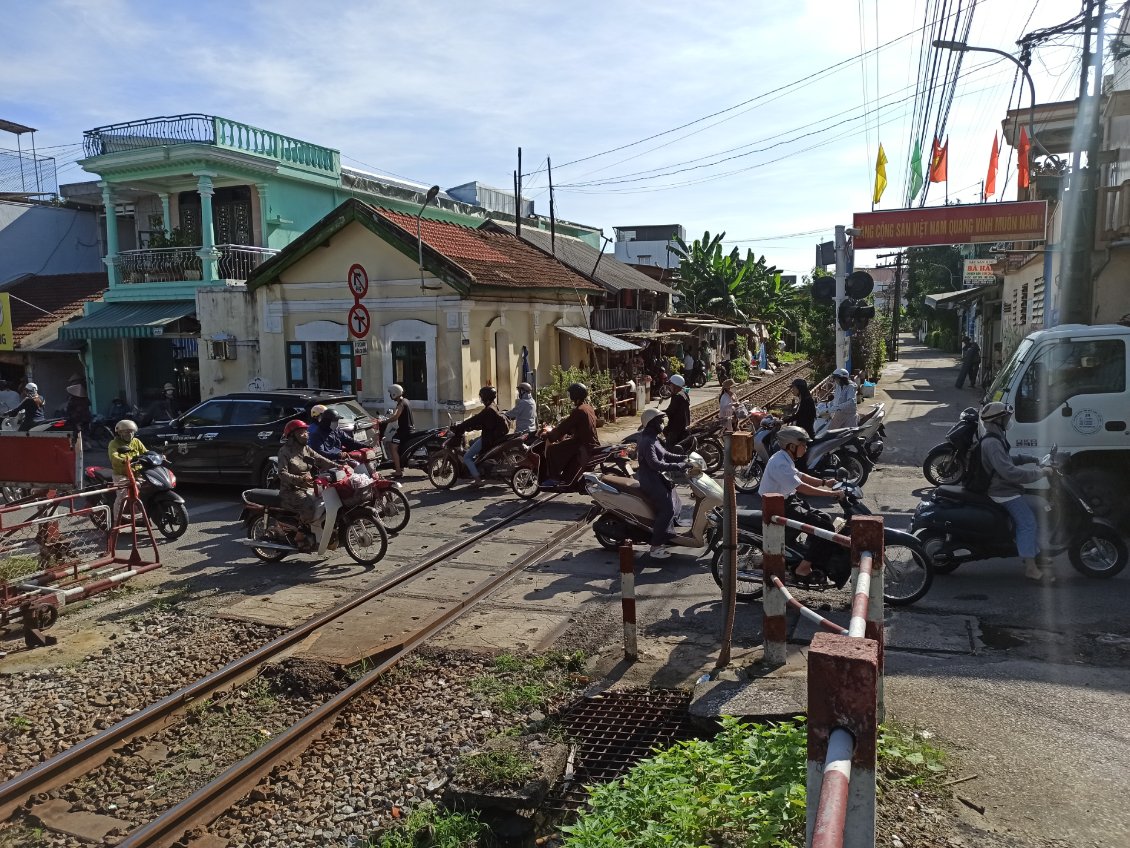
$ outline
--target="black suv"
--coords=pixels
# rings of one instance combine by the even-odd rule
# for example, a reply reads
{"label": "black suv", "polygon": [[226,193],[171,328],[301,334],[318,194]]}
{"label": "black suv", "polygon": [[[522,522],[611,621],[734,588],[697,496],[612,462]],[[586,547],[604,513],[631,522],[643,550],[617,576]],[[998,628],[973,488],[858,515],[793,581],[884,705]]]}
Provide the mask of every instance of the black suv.
{"label": "black suv", "polygon": [[374,445],[378,440],[374,419],[357,403],[355,395],[343,395],[338,391],[318,389],[289,389],[266,392],[241,392],[210,398],[171,422],[159,422],[141,429],[138,436],[147,448],[160,450],[168,455],[178,477],[188,481],[275,486],[275,460],[285,424],[297,418],[311,423],[309,410],[318,403],[331,408],[341,416],[341,429],[358,441]]}

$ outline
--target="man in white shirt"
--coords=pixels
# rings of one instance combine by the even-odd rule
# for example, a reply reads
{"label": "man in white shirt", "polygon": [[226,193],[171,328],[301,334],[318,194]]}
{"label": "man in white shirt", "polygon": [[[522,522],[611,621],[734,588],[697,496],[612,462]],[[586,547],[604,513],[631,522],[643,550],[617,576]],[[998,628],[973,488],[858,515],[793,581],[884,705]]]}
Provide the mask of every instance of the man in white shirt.
{"label": "man in white shirt", "polygon": [[694,368],[694,357],[689,348],[685,350],[685,354],[683,359],[684,373],[689,377]]}
{"label": "man in white shirt", "polygon": [[[797,426],[785,426],[778,431],[776,439],[780,449],[772,455],[765,468],[759,488],[761,494],[773,493],[785,496],[785,513],[788,518],[830,530],[835,526],[827,515],[810,507],[800,496],[831,496],[841,501],[846,494],[841,490],[829,492],[827,487],[835,486],[835,479],[823,480],[801,472],[796,467],[796,462],[806,454],[809,441],[807,433]],[[805,559],[797,565],[793,575],[800,582],[811,583],[813,578],[813,559],[827,565],[832,555],[837,552],[838,545],[810,534]],[[841,585],[840,578],[847,575],[833,575],[837,585]]]}

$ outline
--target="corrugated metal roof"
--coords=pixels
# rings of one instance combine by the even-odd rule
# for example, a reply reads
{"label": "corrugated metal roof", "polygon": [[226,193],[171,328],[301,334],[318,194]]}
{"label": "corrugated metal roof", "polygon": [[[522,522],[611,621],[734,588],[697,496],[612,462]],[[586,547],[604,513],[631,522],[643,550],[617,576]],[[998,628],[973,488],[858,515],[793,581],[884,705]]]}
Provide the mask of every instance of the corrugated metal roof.
{"label": "corrugated metal roof", "polygon": [[109,304],[90,316],[68,323],[59,329],[59,339],[83,339],[138,338],[162,336],[165,325],[195,313],[195,303],[191,301],[159,302],[146,303],[123,303]]}
{"label": "corrugated metal roof", "polygon": [[640,350],[640,347],[625,340],[602,332],[584,327],[564,326],[557,326],[559,331],[578,339],[586,343],[590,343],[595,346],[613,352],[630,352]]}

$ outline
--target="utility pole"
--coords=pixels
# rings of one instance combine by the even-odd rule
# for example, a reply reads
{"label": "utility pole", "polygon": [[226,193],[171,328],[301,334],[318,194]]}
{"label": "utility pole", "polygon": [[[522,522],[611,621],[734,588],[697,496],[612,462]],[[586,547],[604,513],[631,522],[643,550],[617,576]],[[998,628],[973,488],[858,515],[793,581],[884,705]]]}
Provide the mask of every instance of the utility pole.
{"label": "utility pole", "polygon": [[876,258],[883,259],[895,257],[895,275],[893,301],[891,301],[891,336],[888,348],[888,361],[898,361],[898,342],[900,334],[901,292],[904,253],[900,251],[895,253],[879,254]]}
{"label": "utility pole", "polygon": [[836,225],[834,239],[836,267],[835,278],[836,282],[835,303],[833,318],[835,325],[835,360],[837,369],[847,368],[846,343],[847,339],[845,331],[840,327],[839,318],[840,306],[846,296],[847,259],[846,254],[846,228],[842,225]]}
{"label": "utility pole", "polygon": [[522,180],[522,149],[518,146],[518,155],[516,176],[515,199],[516,235],[520,237],[521,233],[521,202]]}
{"label": "utility pole", "polygon": [[552,177],[552,168],[550,159],[547,155],[547,166],[549,193],[550,217],[551,253],[556,258],[555,245],[555,204],[554,191]]}

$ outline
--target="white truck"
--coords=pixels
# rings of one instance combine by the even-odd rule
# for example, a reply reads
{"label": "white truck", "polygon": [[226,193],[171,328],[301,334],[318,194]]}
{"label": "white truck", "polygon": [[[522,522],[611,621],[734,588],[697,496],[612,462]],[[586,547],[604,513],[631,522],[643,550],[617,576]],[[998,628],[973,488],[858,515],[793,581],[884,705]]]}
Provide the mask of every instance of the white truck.
{"label": "white truck", "polygon": [[1126,384],[1130,365],[1130,325],[1065,325],[1032,333],[1023,340],[987,391],[986,398],[1014,405],[1014,422],[1008,434],[1015,451],[1043,456],[1055,445],[1060,453],[1070,454],[1068,469],[1089,500],[1096,514],[1114,523],[1123,533],[1130,531],[1130,387]]}

